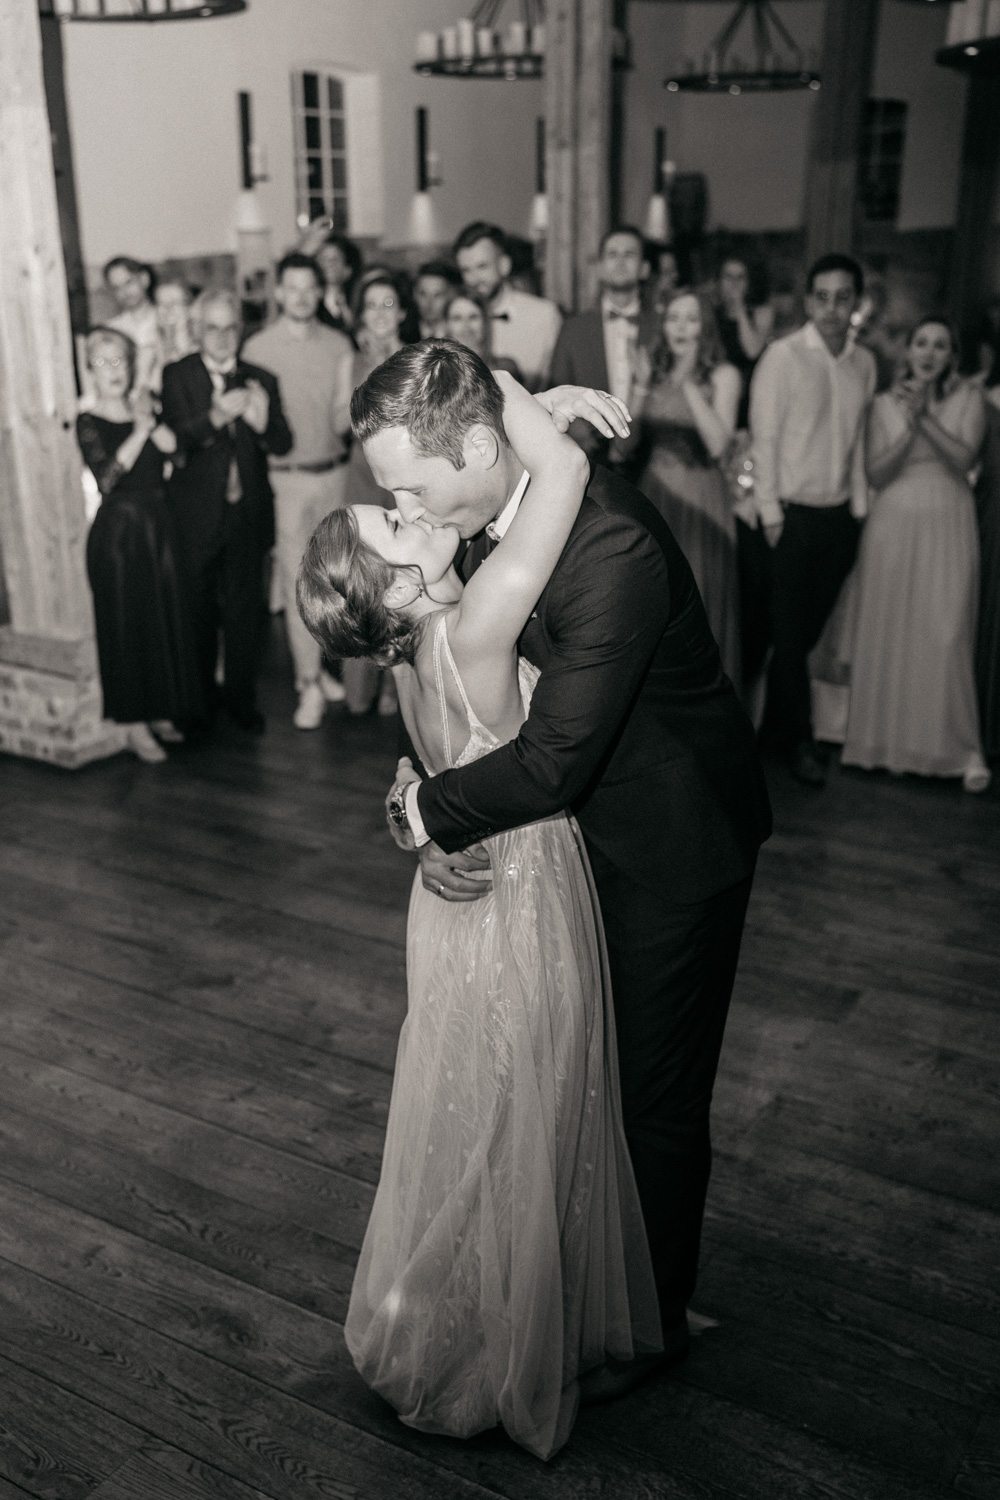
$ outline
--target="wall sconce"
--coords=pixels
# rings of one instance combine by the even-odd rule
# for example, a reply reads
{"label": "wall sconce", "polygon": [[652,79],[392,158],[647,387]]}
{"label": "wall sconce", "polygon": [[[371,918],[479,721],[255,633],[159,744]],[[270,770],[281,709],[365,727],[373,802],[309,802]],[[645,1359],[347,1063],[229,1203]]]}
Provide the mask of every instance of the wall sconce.
{"label": "wall sconce", "polygon": [[546,190],[546,144],[545,121],[542,116],[536,119],[535,162],[535,191],[532,202],[529,224],[529,238],[537,244],[547,237],[549,225],[548,205]]}
{"label": "wall sconce", "polygon": [[416,113],[416,192],[411,205],[406,236],[406,243],[413,246],[430,246],[439,244],[441,240],[431,197],[430,189],[441,185],[442,180],[438,173],[439,161],[436,153],[432,152],[429,145],[429,112],[426,107],[417,106]]}
{"label": "wall sconce", "polygon": [[652,196],[649,202],[644,230],[647,239],[660,243],[669,243],[671,238],[670,203],[670,192],[676,172],[676,165],[666,157],[666,130],[658,126],[654,133],[654,164]]}
{"label": "wall sconce", "polygon": [[242,183],[243,190],[252,190],[257,183],[268,180],[266,148],[253,140],[251,94],[242,90],[238,95],[240,124]]}

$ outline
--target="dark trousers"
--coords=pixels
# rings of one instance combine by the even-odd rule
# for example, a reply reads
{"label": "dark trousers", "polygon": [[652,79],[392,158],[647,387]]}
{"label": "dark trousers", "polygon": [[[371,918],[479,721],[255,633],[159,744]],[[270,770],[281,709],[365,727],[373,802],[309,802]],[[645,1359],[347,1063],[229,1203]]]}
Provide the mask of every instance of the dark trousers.
{"label": "dark trousers", "polygon": [[664,1327],[669,1330],[679,1321],[695,1287],[703,1215],[711,1165],[710,1107],[753,876],[706,900],[682,906],[637,883],[593,849],[589,850],[607,936],[616,1022],[624,1126],[643,1210]]}
{"label": "dark trousers", "polygon": [[737,559],[739,584],[743,677],[744,686],[750,686],[762,671],[771,639],[770,597],[771,587],[771,551],[761,527],[751,527],[736,517]]}
{"label": "dark trousers", "polygon": [[763,735],[775,747],[788,750],[812,738],[811,692],[807,657],[818,641],[843,584],[855,561],[860,528],[847,503],[828,508],[786,503],[782,536],[773,551],[771,569],[771,618],[773,650],[768,676],[768,688]]}
{"label": "dark trousers", "polygon": [[256,682],[259,669],[263,609],[262,578],[263,556],[255,535],[244,523],[239,506],[227,506],[222,537],[211,551],[193,552],[188,557],[193,615],[200,674],[206,703],[211,704],[216,700],[215,675],[218,652],[218,632],[221,624],[224,646],[224,703],[237,718],[253,712],[256,706]]}

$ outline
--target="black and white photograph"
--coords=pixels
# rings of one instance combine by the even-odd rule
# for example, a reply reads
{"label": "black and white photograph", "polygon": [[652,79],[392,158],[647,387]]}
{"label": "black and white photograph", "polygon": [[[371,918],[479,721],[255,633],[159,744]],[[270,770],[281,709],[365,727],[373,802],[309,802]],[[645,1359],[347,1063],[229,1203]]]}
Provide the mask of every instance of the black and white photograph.
{"label": "black and white photograph", "polygon": [[0,1500],[1000,1500],[1000,4],[995,0],[0,0]]}

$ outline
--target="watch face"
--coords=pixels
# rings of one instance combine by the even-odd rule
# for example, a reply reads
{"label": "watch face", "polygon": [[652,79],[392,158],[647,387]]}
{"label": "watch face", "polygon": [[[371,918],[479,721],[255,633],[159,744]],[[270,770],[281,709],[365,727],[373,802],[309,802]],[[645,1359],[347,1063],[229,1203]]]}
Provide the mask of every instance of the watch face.
{"label": "watch face", "polygon": [[396,825],[402,827],[406,825],[407,821],[405,806],[405,791],[401,789],[392,795],[389,805],[389,816]]}

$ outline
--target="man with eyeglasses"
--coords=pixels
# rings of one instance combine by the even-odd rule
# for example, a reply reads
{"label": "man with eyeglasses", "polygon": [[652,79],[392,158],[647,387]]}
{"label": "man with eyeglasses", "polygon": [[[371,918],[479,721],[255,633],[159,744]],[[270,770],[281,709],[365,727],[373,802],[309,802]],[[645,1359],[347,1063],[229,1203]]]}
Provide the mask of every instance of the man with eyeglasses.
{"label": "man with eyeglasses", "polygon": [[214,702],[219,627],[224,642],[224,705],[237,726],[256,734],[264,730],[264,719],[257,707],[256,691],[263,598],[263,562],[274,541],[274,501],[268,473],[268,454],[285,455],[292,448],[292,435],[282,409],[278,382],[272,373],[239,359],[242,325],[240,303],[229,289],[206,290],[192,305],[192,329],[200,350],[163,369],[163,417],[178,439],[178,457],[167,494],[174,508],[189,575],[200,665],[207,703]]}
{"label": "man with eyeglasses", "polygon": [[793,777],[807,785],[822,786],[827,770],[814,742],[808,661],[855,560],[861,523],[867,511],[867,485],[864,463],[864,430],[876,383],[875,359],[852,336],[852,319],[863,291],[862,267],[849,256],[832,253],[818,259],[807,274],[806,326],[770,345],[758,363],[751,382],[750,410],[755,510],[771,552],[771,626],[773,645],[762,739],[788,755]]}

